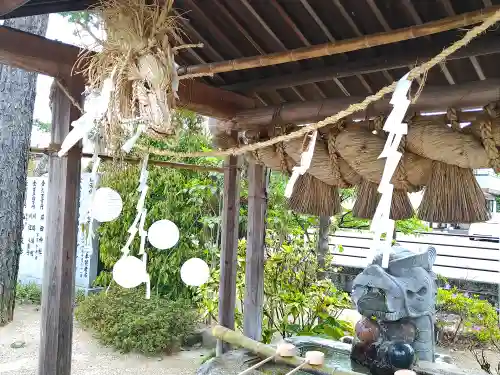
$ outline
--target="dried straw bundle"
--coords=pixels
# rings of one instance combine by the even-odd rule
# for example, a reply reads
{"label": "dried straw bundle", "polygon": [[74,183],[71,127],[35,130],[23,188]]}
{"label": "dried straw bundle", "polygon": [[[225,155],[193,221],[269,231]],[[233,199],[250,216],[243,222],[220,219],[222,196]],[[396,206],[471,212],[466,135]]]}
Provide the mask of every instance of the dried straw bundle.
{"label": "dried straw bundle", "polygon": [[[175,134],[170,111],[174,107],[179,80],[174,60],[174,52],[183,46],[172,47],[173,41],[180,41],[180,31],[177,25],[177,17],[172,15],[173,0],[106,0],[94,9],[102,18],[103,28],[107,37],[102,43],[102,50],[97,53],[88,53],[81,56],[79,63],[88,79],[91,89],[99,89],[107,78],[112,77],[114,87],[108,111],[106,132],[108,136],[113,135],[121,136],[122,131],[131,132],[130,126],[144,124],[149,134],[167,136]],[[124,124],[129,124],[128,129]]]}
{"label": "dried straw bundle", "polygon": [[[364,178],[357,188],[357,197],[352,211],[353,217],[368,219],[372,219],[375,213],[381,194],[377,192],[378,185],[365,179]],[[401,220],[413,217],[414,213],[410,200],[406,191],[394,189],[391,206],[390,218],[394,220]]]}
{"label": "dried straw bundle", "polygon": [[340,213],[342,209],[338,190],[336,187],[329,185],[318,179],[306,172],[305,174],[299,177],[294,186],[293,192],[289,200],[289,205],[291,209],[297,212],[317,216],[332,216]]}
{"label": "dried straw bundle", "polygon": [[464,168],[484,168],[489,167],[489,161],[486,153],[480,141],[473,135],[459,133],[446,126],[442,123],[427,119],[423,116],[411,122],[408,128],[408,132],[406,144],[407,150],[413,153],[429,159],[440,161],[444,163],[451,164]]}
{"label": "dried straw bundle", "polygon": [[[322,140],[317,140],[315,146],[313,157],[309,168],[308,173],[330,185],[339,186],[341,182],[339,181],[338,177],[334,175],[331,165],[332,162],[326,146]],[[293,159],[296,163],[300,163],[301,156],[304,147],[302,139],[295,139],[288,142],[284,143],[284,149],[287,155]]]}
{"label": "dried straw bundle", "polygon": [[295,162],[289,157],[285,154],[280,156],[277,151],[274,147],[267,147],[258,150],[252,153],[246,153],[245,156],[247,159],[257,163],[262,164],[274,171],[278,171],[286,174],[290,174],[288,172],[292,170],[293,166],[295,166]]}
{"label": "dried straw bundle", "polygon": [[418,212],[418,217],[424,221],[433,222],[462,223],[469,223],[486,221],[491,217],[487,209],[484,195],[473,174],[472,169],[466,169],[436,161],[434,161],[432,171],[431,178],[427,186],[420,206]]}
{"label": "dried straw bundle", "polygon": [[[377,184],[380,183],[385,164],[385,159],[379,159],[379,156],[383,149],[386,141],[380,137],[374,135],[367,130],[354,124],[346,127],[336,138],[335,146],[341,156],[350,166],[353,170],[367,180]],[[417,191],[429,180],[431,165],[431,160],[406,151],[391,181],[395,188],[410,191]]]}

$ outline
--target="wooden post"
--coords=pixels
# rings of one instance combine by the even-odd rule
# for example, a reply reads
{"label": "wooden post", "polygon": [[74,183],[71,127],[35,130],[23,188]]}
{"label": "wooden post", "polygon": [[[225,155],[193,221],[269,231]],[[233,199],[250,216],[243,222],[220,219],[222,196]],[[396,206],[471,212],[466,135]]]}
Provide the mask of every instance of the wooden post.
{"label": "wooden post", "polygon": [[[44,268],[42,294],[42,306],[41,337],[39,357],[39,375],[70,375],[71,369],[72,338],[73,328],[73,304],[74,298],[78,216],[81,158],[81,145],[69,150],[67,157],[59,158],[56,154],[50,155],[47,208],[46,243],[44,251]],[[69,131],[71,122],[81,115],[68,98],[55,83],[53,87],[52,126],[51,141],[54,147],[60,145]],[[83,82],[74,78],[65,83],[72,96],[78,100],[85,88]]]}
{"label": "wooden post", "polygon": [[[235,156],[228,156],[224,162],[224,183],[221,246],[220,271],[219,306],[219,324],[230,329],[234,329],[235,323],[236,285],[237,261],[240,196],[240,181],[239,158]],[[218,340],[216,350],[218,356],[229,350],[228,344]]]}
{"label": "wooden post", "polygon": [[329,251],[329,238],[331,222],[331,218],[328,216],[320,216],[319,219],[318,237],[317,250],[317,255],[318,265],[320,269],[317,276],[320,280],[324,279],[328,276],[325,270],[325,259]]}
{"label": "wooden post", "polygon": [[262,165],[254,163],[250,163],[248,167],[248,179],[249,183],[248,194],[248,225],[245,278],[244,319],[244,335],[256,341],[261,341],[262,335],[262,321],[264,294],[265,221],[266,217],[268,176],[267,169]]}

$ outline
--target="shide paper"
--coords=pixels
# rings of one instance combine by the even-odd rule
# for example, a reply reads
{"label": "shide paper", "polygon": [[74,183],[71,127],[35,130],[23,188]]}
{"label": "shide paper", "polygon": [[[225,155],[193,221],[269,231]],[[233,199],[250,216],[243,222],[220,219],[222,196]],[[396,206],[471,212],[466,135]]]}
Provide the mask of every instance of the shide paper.
{"label": "shide paper", "polygon": [[[382,249],[383,253],[382,268],[388,268],[389,260],[389,253],[392,243],[392,236],[395,226],[394,220],[390,219],[390,212],[394,187],[390,182],[402,157],[402,153],[398,151],[399,146],[403,136],[407,134],[408,128],[407,124],[403,123],[404,117],[410,105],[410,101],[407,97],[412,81],[408,80],[408,73],[399,80],[390,102],[393,108],[384,125],[383,129],[388,135],[384,148],[379,158],[385,158],[386,162],[378,191],[381,195],[370,229],[374,233],[373,240],[370,251],[370,261],[376,253]],[[385,241],[380,241],[385,233]]]}

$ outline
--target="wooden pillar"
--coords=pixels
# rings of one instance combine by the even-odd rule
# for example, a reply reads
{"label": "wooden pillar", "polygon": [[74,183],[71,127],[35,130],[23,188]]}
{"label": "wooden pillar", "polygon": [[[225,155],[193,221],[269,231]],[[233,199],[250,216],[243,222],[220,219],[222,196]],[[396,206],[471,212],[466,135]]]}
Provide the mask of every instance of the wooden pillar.
{"label": "wooden pillar", "polygon": [[262,337],[262,321],[264,293],[265,221],[266,217],[268,174],[265,166],[258,164],[250,163],[248,167],[248,179],[249,183],[248,194],[248,224],[245,279],[244,316],[244,335],[257,341],[261,341]]}
{"label": "wooden pillar", "polygon": [[[239,158],[235,156],[228,156],[224,162],[224,182],[223,205],[221,247],[220,270],[219,307],[219,324],[230,329],[234,329],[235,325],[236,282],[238,239],[239,216],[240,200],[240,181]],[[229,350],[228,344],[218,340],[216,350],[218,356]]]}
{"label": "wooden pillar", "polygon": [[[49,165],[49,175],[47,205],[46,245],[44,251],[44,266],[42,296],[41,340],[40,345],[38,375],[71,375],[71,363],[73,324],[73,307],[74,297],[78,217],[81,159],[81,148],[80,144],[69,151],[67,156],[60,158],[55,153],[50,156]],[[55,148],[61,145],[70,128],[70,123],[81,115],[68,98],[58,86],[54,84],[52,102],[52,125],[51,142]],[[82,81],[74,78],[65,82],[66,87],[75,99],[80,100],[81,94],[85,88]]]}

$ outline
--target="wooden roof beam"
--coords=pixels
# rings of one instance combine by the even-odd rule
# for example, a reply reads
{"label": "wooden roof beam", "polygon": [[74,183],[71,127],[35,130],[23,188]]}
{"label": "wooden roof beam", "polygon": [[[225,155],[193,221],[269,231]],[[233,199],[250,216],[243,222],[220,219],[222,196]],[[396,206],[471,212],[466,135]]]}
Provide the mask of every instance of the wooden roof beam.
{"label": "wooden roof beam", "polygon": [[[0,19],[33,16],[35,15],[76,11],[84,11],[96,3],[96,0],[71,0],[55,2],[56,1],[32,1],[26,2],[20,7],[14,9],[10,12],[4,15],[0,15]],[[6,0],[0,0],[2,3]]]}
{"label": "wooden roof beam", "polygon": [[[58,78],[68,78],[71,74],[75,62],[81,50],[77,47],[51,40],[38,36],[6,27],[0,25],[0,63]],[[194,80],[182,80],[179,89],[180,105],[206,116],[224,119],[231,118],[235,113],[244,109],[255,108],[255,103],[253,99],[234,93],[204,84]]]}
{"label": "wooden roof beam", "polygon": [[[333,98],[317,101],[286,103],[280,106],[255,109],[239,112],[232,120],[231,124],[233,130],[253,130],[272,126],[276,121],[283,123],[303,124],[318,121],[335,114],[351,105],[363,101],[364,97],[352,97]],[[478,81],[450,86],[436,86],[426,85],[417,102],[410,107],[410,112],[423,112],[444,111],[448,108],[467,109],[481,107],[493,101],[498,100],[498,89],[500,85],[500,79],[490,79],[483,81]],[[370,116],[387,113],[393,108],[389,102],[391,96],[387,94],[387,97],[372,104],[367,113],[360,112],[356,114],[357,117]],[[275,117],[278,112],[278,118]]]}
{"label": "wooden roof beam", "polygon": [[[294,85],[299,85],[330,80],[334,78],[340,78],[363,74],[378,72],[407,67],[416,63],[425,61],[433,57],[442,50],[436,48],[402,53],[398,55],[378,57],[364,60],[350,62],[340,65],[329,66],[319,69],[312,69],[297,73],[237,83],[220,87],[224,89],[243,93],[264,92]],[[448,60],[459,59],[492,54],[500,53],[500,41],[498,37],[488,37],[486,36],[478,40],[474,41],[468,46],[451,55]],[[394,81],[391,76],[390,82]]]}
{"label": "wooden roof beam", "polygon": [[28,1],[29,0],[3,0],[0,4],[0,16],[3,16],[13,11]]}
{"label": "wooden roof beam", "polygon": [[73,66],[81,51],[79,48],[58,42],[49,40],[43,37],[23,32],[4,26],[0,26],[0,63],[54,77],[66,78],[70,76]]}

